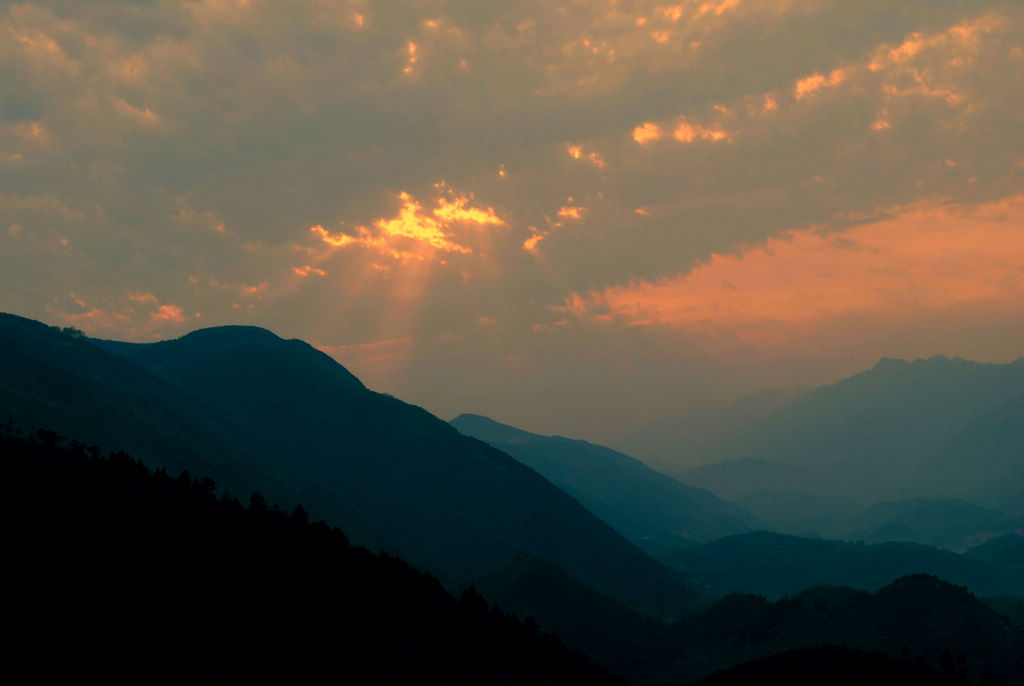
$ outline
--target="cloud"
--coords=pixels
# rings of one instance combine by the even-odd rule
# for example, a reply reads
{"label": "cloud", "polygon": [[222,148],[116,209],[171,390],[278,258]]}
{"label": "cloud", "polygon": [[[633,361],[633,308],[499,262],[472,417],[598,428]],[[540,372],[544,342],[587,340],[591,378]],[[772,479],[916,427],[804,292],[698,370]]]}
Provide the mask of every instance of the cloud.
{"label": "cloud", "polygon": [[[33,0],[0,5],[0,308],[126,338],[176,334],[198,324],[254,323],[327,344],[453,336],[449,359],[428,344],[407,346],[408,358],[386,379],[396,393],[406,387],[429,405],[471,387],[468,379],[430,394],[428,378],[412,381],[417,365],[449,373],[470,358],[483,379],[490,359],[535,360],[511,380],[524,393],[573,386],[598,345],[623,352],[621,359],[601,358],[610,390],[645,358],[676,361],[691,374],[701,350],[654,326],[597,327],[557,311],[571,294],[598,294],[630,284],[657,284],[791,232],[829,258],[831,236],[883,207],[914,208],[936,197],[966,213],[1024,192],[1024,96],[1018,82],[1024,62],[1024,7],[995,0],[901,4],[883,0],[678,1],[445,3],[321,0],[287,3],[227,0],[95,1]],[[917,311],[965,323],[967,315],[920,301]],[[799,324],[782,317],[777,340],[799,341]],[[568,395],[536,413],[573,414]],[[892,231],[923,241],[913,222]],[[908,334],[906,351],[932,344]],[[480,311],[499,323],[481,328]],[[158,304],[129,299],[148,292]],[[843,333],[862,340],[864,326]]]}
{"label": "cloud", "polygon": [[[328,245],[334,248],[345,248],[351,246],[366,248],[399,261],[420,260],[436,257],[437,253],[450,253],[471,254],[474,250],[455,241],[450,231],[453,227],[464,226],[482,227],[491,226],[502,226],[504,222],[491,207],[483,208],[469,206],[473,196],[450,193],[450,197],[442,195],[437,201],[437,206],[429,213],[410,194],[403,191],[399,193],[400,207],[396,216],[389,218],[382,217],[375,220],[372,225],[375,230],[362,226],[356,227],[357,236],[344,233],[332,234],[320,225],[312,226],[310,231]],[[437,185],[444,188],[443,182]]]}
{"label": "cloud", "polygon": [[582,295],[573,293],[563,308],[576,316],[609,325],[668,327],[700,338],[713,348],[732,347],[759,349],[797,345],[804,349],[813,348],[822,339],[822,332],[855,319],[867,319],[891,329],[915,330],[919,318],[948,313],[950,329],[964,325],[960,314],[972,311],[1001,312],[1007,319],[1024,316],[1024,243],[1020,233],[1024,223],[1024,194],[974,208],[935,201],[886,211],[881,218],[832,232],[816,227],[791,231],[758,244],[745,246],[736,254],[718,254],[687,272],[653,282],[643,281]]}

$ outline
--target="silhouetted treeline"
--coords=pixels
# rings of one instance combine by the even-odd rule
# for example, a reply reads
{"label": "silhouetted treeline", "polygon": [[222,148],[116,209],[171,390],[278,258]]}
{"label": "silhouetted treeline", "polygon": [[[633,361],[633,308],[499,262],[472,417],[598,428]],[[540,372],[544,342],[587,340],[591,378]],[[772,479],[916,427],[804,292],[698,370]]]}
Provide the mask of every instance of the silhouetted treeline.
{"label": "silhouetted treeline", "polygon": [[26,671],[36,683],[71,678],[111,682],[334,683],[445,683],[449,684],[580,683],[621,683],[528,622],[521,622],[486,603],[471,587],[456,601],[434,578],[397,559],[350,545],[344,533],[321,522],[311,523],[302,507],[286,513],[254,493],[245,507],[229,493],[218,494],[211,480],[151,471],[122,452],[103,458],[98,449],[67,442],[44,430],[27,439],[7,426],[0,427],[0,501],[5,505],[5,567],[8,573],[5,624],[16,632],[4,670]]}

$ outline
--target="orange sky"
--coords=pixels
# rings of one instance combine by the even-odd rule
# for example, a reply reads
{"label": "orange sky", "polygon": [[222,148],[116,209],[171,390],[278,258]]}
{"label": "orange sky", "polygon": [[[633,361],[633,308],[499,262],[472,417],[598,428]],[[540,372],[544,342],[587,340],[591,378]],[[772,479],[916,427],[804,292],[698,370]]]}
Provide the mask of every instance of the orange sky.
{"label": "orange sky", "polygon": [[612,326],[622,322],[635,326],[661,326],[698,334],[712,353],[738,347],[770,349],[796,344],[805,349],[833,325],[857,317],[870,318],[892,328],[913,326],[914,319],[945,313],[955,317],[967,308],[1000,312],[1007,318],[1024,317],[1024,194],[1000,202],[971,207],[934,201],[886,211],[884,217],[840,229],[813,228],[794,230],[728,254],[717,253],[688,272],[654,281],[639,281],[570,298],[566,303],[574,314]]}
{"label": "orange sky", "polygon": [[949,354],[1001,361],[1024,355],[1021,279],[1024,249],[1024,5],[993,0],[899,3],[888,0],[699,0],[440,2],[417,0],[162,0],[158,3],[21,1],[0,6],[0,309],[104,337],[146,341],[176,336],[203,325],[254,324],[322,346],[373,386],[445,415],[479,411],[535,429],[597,438],[666,411],[734,397],[763,386],[823,383],[874,364],[878,356]]}

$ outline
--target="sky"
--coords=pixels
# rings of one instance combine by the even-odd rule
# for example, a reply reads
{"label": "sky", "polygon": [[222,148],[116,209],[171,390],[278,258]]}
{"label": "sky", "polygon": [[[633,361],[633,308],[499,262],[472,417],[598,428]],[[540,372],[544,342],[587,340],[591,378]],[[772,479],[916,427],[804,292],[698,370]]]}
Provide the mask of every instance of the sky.
{"label": "sky", "polygon": [[444,418],[473,411],[535,431],[609,441],[657,419],[727,402],[759,388],[789,388],[828,383],[871,366],[882,356],[913,358],[942,354],[1003,363],[1024,353],[1024,2],[988,0],[689,0],[684,2],[503,0],[40,0],[0,3],[0,309],[105,338],[150,342],[221,324],[253,324],[308,341],[345,365],[371,387],[421,405]]}

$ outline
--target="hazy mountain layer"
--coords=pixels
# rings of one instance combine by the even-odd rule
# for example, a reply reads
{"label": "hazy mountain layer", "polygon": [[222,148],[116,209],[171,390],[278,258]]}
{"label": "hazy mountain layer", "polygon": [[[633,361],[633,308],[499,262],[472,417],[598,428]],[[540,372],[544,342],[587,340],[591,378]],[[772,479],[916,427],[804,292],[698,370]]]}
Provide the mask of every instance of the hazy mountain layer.
{"label": "hazy mountain layer", "polygon": [[629,539],[650,551],[669,549],[684,543],[710,540],[722,536],[749,531],[753,518],[741,508],[720,499],[708,491],[683,484],[622,453],[580,440],[532,434],[478,415],[462,414],[450,423],[464,434],[483,440],[536,470],[575,498],[589,510]]}
{"label": "hazy mountain layer", "polygon": [[[731,459],[752,458],[809,469],[826,477],[792,489],[839,495],[866,503],[915,497],[958,497],[990,506],[1021,493],[1024,472],[1024,359],[1011,364],[984,364],[940,357],[911,362],[883,358],[873,369],[803,395],[756,422],[735,426],[701,448],[703,462],[720,462]],[[775,490],[771,484],[761,488]]]}

